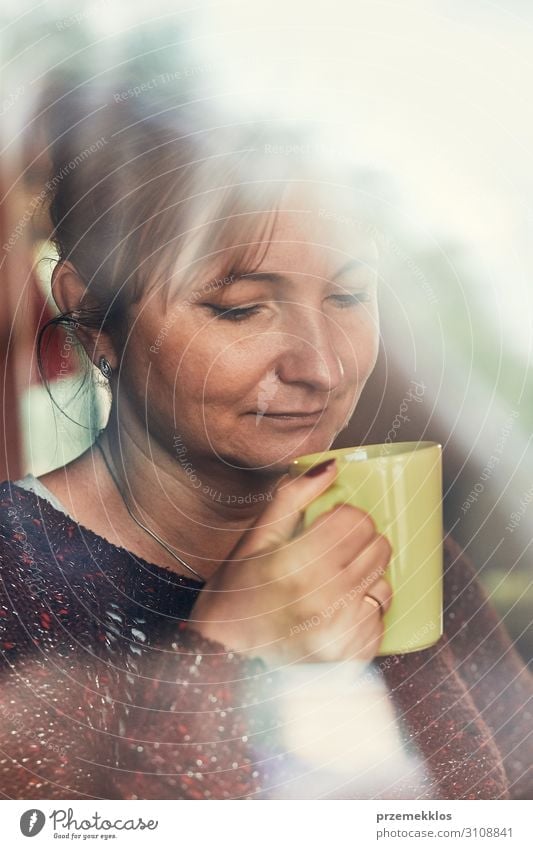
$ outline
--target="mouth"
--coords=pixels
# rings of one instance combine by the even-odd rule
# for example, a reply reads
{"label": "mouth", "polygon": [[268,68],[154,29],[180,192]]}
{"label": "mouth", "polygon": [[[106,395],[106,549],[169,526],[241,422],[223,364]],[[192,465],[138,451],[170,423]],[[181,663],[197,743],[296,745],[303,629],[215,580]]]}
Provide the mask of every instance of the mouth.
{"label": "mouth", "polygon": [[250,412],[248,415],[252,415],[257,418],[266,419],[279,422],[291,422],[303,425],[315,423],[325,412],[325,408],[308,412],[296,411],[290,411],[275,413],[263,413],[259,411]]}
{"label": "mouth", "polygon": [[264,415],[273,416],[298,417],[302,417],[315,416],[320,414],[324,412],[325,408],[311,411],[288,411],[278,412],[264,413]]}

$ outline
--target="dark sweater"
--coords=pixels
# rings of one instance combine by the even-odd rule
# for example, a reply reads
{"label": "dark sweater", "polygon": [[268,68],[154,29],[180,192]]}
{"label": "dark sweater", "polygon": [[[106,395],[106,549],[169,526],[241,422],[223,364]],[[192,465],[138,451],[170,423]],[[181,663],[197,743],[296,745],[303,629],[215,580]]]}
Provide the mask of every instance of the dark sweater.
{"label": "dark sweater", "polygon": [[[3,658],[0,698],[0,797],[22,799],[82,799],[280,798],[302,775],[306,765],[282,747],[277,706],[283,687],[283,671],[269,669],[260,659],[246,657],[219,643],[204,639],[186,622],[202,584],[149,563],[81,526],[37,495],[8,481],[0,484],[0,646]],[[403,780],[365,798],[488,799],[533,798],[532,681],[477,578],[472,564],[450,537],[445,538],[445,634],[434,647],[409,654],[375,658],[371,667],[385,681],[405,746],[423,756],[426,772],[422,784]],[[346,798],[350,791],[339,788],[333,798]]]}

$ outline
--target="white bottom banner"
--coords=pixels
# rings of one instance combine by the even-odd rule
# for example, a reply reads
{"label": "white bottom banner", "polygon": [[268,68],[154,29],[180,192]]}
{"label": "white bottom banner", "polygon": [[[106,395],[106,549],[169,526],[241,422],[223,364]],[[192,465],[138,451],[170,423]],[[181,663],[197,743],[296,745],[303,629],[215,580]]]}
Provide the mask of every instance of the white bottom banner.
{"label": "white bottom banner", "polygon": [[330,849],[337,844],[343,848],[366,849],[370,846],[423,848],[438,847],[514,847],[528,849],[533,845],[531,823],[533,803],[529,801],[333,801],[151,801],[40,801],[36,805],[23,801],[2,801],[3,847],[28,846],[28,840],[35,837],[35,848],[71,843],[125,847],[150,847],[162,844],[180,846],[192,840],[196,846],[216,849],[238,849],[252,846],[256,849],[285,849],[293,844],[306,849]]}

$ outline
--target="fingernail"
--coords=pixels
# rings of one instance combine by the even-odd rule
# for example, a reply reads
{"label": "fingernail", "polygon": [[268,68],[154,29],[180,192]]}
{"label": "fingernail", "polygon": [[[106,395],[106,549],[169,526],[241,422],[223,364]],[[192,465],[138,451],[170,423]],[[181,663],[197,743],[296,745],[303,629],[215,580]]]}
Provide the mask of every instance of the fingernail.
{"label": "fingernail", "polygon": [[335,458],[332,458],[312,467],[304,473],[304,476],[310,477],[314,477],[319,475],[323,473],[327,469],[331,467],[335,462]]}

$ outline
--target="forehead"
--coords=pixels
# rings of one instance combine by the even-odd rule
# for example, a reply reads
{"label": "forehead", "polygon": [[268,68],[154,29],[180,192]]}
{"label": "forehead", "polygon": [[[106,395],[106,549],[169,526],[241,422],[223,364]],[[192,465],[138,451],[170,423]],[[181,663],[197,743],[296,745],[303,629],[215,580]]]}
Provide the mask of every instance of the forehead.
{"label": "forehead", "polygon": [[[307,179],[286,183],[272,204],[255,202],[242,219],[239,204],[222,219],[224,225],[215,244],[211,237],[205,244],[206,253],[199,251],[200,262],[191,264],[192,272],[177,271],[172,274],[170,285],[158,288],[166,310],[168,306],[167,298],[180,301],[198,297],[233,280],[235,275],[270,271],[284,274],[297,282],[305,275],[328,279],[353,260],[361,264],[361,269],[377,270],[379,235],[362,211],[354,188],[340,183]],[[182,268],[189,268],[181,255]]]}
{"label": "forehead", "polygon": [[284,192],[268,246],[260,268],[265,269],[277,266],[293,272],[302,271],[329,272],[345,264],[347,260],[354,259],[375,264],[377,256],[377,248],[375,234],[357,206],[353,188],[331,184],[320,184],[290,185]]}

